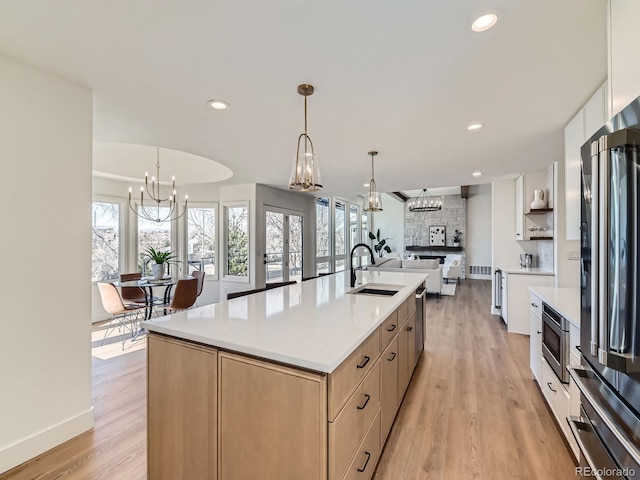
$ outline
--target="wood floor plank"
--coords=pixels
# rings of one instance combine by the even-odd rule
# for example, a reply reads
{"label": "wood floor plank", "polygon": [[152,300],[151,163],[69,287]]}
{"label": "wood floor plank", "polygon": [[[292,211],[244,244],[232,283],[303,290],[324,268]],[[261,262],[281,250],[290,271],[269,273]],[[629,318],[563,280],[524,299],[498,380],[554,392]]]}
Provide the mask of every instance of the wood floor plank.
{"label": "wood floor plank", "polygon": [[[490,315],[491,282],[467,280],[458,286],[455,297],[428,298],[427,304],[426,345],[374,475],[375,480],[502,480],[575,479],[573,461],[537,386],[531,378],[529,366],[529,342],[526,336],[508,334],[504,325],[498,317]],[[137,480],[146,478],[146,353],[143,342],[126,342],[124,352],[118,338],[102,343],[103,330],[97,327],[93,333],[93,403],[95,410],[95,428],[0,476],[0,480],[76,480]]]}

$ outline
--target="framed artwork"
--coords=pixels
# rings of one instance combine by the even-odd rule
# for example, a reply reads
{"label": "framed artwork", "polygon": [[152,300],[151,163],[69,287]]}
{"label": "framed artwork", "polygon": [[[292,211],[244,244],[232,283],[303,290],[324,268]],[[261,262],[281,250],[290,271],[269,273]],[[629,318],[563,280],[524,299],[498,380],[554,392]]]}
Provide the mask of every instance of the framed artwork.
{"label": "framed artwork", "polygon": [[429,226],[429,246],[445,246],[445,238],[446,226],[442,225]]}

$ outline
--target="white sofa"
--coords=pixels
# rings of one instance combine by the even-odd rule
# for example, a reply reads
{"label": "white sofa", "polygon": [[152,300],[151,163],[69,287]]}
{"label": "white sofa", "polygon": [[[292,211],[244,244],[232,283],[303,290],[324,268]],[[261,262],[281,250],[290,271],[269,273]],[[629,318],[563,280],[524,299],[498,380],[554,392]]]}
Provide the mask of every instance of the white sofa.
{"label": "white sofa", "polygon": [[424,273],[429,275],[426,282],[427,292],[433,294],[440,295],[442,289],[443,279],[442,269],[437,259],[411,260],[402,260],[398,258],[385,258],[381,259],[376,259],[376,264],[367,266],[367,270],[373,270],[397,272],[408,271],[410,272],[415,270],[415,273]]}

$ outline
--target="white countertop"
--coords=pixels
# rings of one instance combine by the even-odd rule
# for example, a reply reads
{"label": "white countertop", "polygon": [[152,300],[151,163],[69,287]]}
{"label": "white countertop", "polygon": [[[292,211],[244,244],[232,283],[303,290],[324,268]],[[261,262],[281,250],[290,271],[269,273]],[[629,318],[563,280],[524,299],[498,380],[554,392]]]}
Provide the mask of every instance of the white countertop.
{"label": "white countertop", "polygon": [[580,311],[581,299],[580,290],[576,288],[537,287],[529,287],[529,290],[539,297],[542,301],[546,303],[568,320],[575,326],[580,327]]}
{"label": "white countertop", "polygon": [[409,295],[413,296],[416,289],[429,275],[418,273],[375,272],[358,271],[358,277],[364,283],[376,283],[403,286],[398,293],[390,297],[346,294],[351,290],[349,270],[288,286],[274,289],[145,321],[141,324],[151,331],[317,371],[331,374]]}
{"label": "white countertop", "polygon": [[554,272],[552,271],[542,269],[535,267],[528,268],[517,266],[504,266],[498,265],[497,268],[509,274],[539,275],[543,275],[554,276]]}

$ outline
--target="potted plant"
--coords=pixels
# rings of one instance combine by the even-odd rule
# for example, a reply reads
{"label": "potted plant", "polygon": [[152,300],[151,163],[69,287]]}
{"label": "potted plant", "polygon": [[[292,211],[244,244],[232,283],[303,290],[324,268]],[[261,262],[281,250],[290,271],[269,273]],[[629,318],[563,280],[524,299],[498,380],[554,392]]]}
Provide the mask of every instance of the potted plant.
{"label": "potted plant", "polygon": [[163,251],[154,249],[153,247],[148,247],[141,256],[147,263],[151,262],[152,275],[154,279],[161,279],[165,272],[165,264],[177,264],[175,252],[167,250]]}
{"label": "potted plant", "polygon": [[386,243],[386,239],[381,239],[380,229],[377,230],[377,235],[375,235],[371,232],[368,233],[370,239],[378,242],[374,247],[374,249],[379,255],[381,258],[383,255],[383,251],[386,251],[387,253],[391,253],[391,249]]}
{"label": "potted plant", "polygon": [[454,247],[460,247],[461,233],[463,233],[456,229],[454,232],[453,238],[452,241]]}

